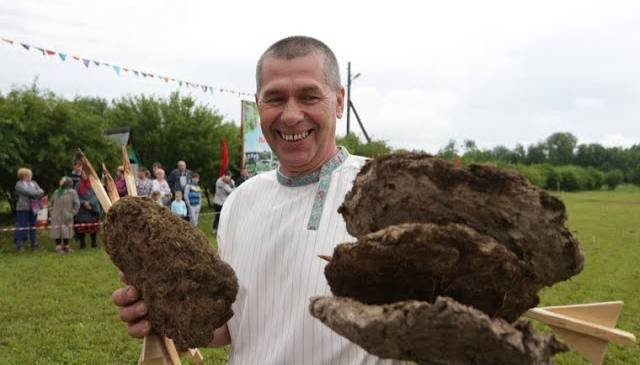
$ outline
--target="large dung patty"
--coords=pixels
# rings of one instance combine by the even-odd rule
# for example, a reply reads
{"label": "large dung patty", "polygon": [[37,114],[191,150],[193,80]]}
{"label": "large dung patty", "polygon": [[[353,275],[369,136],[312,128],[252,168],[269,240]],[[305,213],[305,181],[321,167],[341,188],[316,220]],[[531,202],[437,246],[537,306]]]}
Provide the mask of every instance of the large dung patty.
{"label": "large dung patty", "polygon": [[148,319],[157,334],[171,338],[179,348],[206,347],[213,338],[214,330],[228,321],[233,315],[231,308],[238,290],[237,278],[231,267],[220,259],[202,232],[148,198],[124,197],[114,204],[107,215],[104,232],[106,250],[114,263],[125,275],[131,284],[139,289],[148,308]]}

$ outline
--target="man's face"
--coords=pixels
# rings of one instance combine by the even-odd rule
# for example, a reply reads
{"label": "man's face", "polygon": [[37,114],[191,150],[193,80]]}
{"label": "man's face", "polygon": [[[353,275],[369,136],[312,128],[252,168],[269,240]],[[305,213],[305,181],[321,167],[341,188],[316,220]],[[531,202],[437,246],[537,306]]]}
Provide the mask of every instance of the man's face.
{"label": "man's face", "polygon": [[177,165],[177,166],[179,170],[179,171],[184,172],[186,169],[186,163],[182,161],[180,161]]}
{"label": "man's face", "polygon": [[336,92],[326,83],[324,75],[324,59],[321,54],[313,53],[309,55],[288,60],[268,57],[264,60],[261,77],[262,87],[257,97],[257,101],[260,115],[262,132],[269,145],[278,157],[282,172],[291,176],[305,174],[320,168],[336,151],[335,135],[336,119],[342,116],[344,97],[344,87]]}

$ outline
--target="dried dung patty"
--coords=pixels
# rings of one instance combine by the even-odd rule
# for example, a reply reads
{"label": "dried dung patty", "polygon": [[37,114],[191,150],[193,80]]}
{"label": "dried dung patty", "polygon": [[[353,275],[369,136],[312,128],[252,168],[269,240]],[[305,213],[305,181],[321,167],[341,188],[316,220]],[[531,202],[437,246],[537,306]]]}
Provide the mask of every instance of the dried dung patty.
{"label": "dried dung patty", "polygon": [[556,341],[554,337],[535,333],[528,322],[520,321],[512,325],[500,319],[492,320],[482,312],[445,297],[438,297],[433,304],[415,301],[407,301],[386,305],[368,305],[347,298],[329,297],[316,297],[311,299],[310,308],[311,314],[333,330],[378,357],[414,361],[419,364],[442,365],[535,365],[552,364],[551,358],[554,354],[568,350],[564,345]]}
{"label": "dried dung patty", "polygon": [[440,225],[430,224],[403,224],[389,227],[362,237],[355,243],[340,244],[335,248],[332,259],[325,269],[325,274],[332,291],[336,296],[349,297],[368,304],[385,304],[411,299],[434,302],[437,296],[449,296],[461,303],[475,307],[492,317],[500,317],[512,322],[528,309],[538,304],[537,294],[541,287],[535,280],[528,267],[513,253],[490,237],[480,234],[471,228],[457,224]]}
{"label": "dried dung patty", "polygon": [[125,275],[131,284],[139,289],[148,308],[148,319],[157,334],[171,338],[179,348],[207,347],[213,337],[214,330],[228,321],[233,315],[231,308],[238,290],[237,278],[231,267],[220,259],[209,243],[205,235],[196,228],[148,198],[124,197],[114,204],[107,215],[104,232],[106,250],[114,263]]}
{"label": "dried dung patty", "polygon": [[531,184],[517,172],[489,166],[473,165],[468,168],[459,168],[448,162],[425,154],[399,153],[379,157],[368,161],[357,176],[352,189],[347,195],[339,211],[344,217],[349,233],[357,238],[393,225],[405,223],[430,223],[442,225],[454,223],[470,227],[482,235],[490,237],[510,251],[531,270],[536,282],[545,286],[567,279],[581,271],[583,264],[583,255],[578,243],[564,226],[566,216],[564,204],[559,200]]}

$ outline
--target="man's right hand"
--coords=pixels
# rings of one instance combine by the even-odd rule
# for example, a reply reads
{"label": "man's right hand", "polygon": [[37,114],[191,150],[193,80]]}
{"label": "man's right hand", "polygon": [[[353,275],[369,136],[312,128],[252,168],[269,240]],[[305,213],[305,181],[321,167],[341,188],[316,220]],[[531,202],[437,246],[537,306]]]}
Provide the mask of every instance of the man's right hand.
{"label": "man's right hand", "polygon": [[[133,337],[140,338],[149,335],[151,331],[151,323],[147,320],[145,318],[147,314],[147,309],[143,301],[141,300],[139,291],[133,285],[126,285],[126,286],[118,289],[113,292],[112,297],[113,302],[118,308],[120,319],[125,322],[128,328],[128,334]],[[127,281],[123,277],[123,281]]]}

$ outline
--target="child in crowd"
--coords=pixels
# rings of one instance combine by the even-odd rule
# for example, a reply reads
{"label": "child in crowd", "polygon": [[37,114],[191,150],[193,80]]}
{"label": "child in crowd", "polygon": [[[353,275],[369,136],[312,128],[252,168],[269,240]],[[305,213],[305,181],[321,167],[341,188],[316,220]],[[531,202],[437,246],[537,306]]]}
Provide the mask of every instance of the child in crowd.
{"label": "child in crowd", "polygon": [[151,194],[150,198],[155,202],[161,206],[165,206],[164,205],[162,201],[162,194],[158,191],[153,191]]}
{"label": "child in crowd", "polygon": [[199,213],[201,209],[201,189],[198,184],[199,182],[199,175],[197,172],[193,172],[191,182],[186,184],[184,194],[185,198],[185,202],[187,206],[189,214],[190,221],[193,226],[197,226],[198,223]]}
{"label": "child in crowd", "polygon": [[188,220],[186,203],[183,201],[182,196],[182,192],[180,191],[176,191],[175,194],[175,199],[171,204],[171,211],[178,216],[186,220]]}

